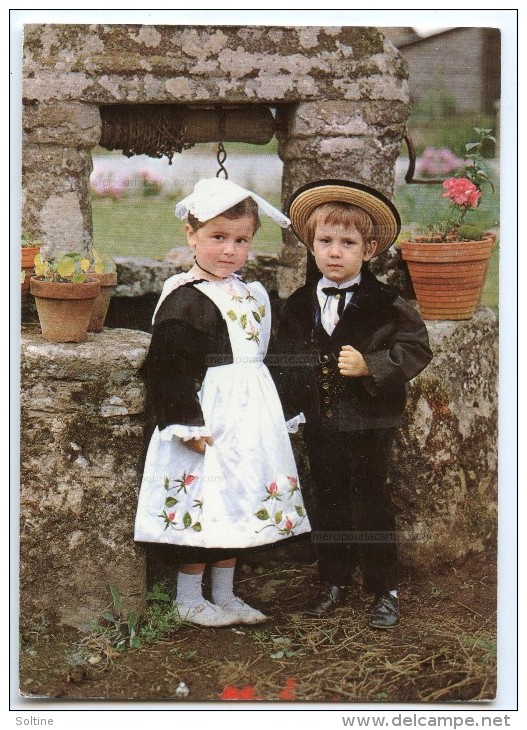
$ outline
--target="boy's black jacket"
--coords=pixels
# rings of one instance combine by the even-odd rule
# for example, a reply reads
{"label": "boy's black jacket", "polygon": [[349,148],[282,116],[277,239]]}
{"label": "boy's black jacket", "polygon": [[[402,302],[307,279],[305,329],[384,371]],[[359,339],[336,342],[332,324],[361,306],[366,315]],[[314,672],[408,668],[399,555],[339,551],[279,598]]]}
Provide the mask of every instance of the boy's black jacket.
{"label": "boy's black jacket", "polygon": [[[334,377],[343,379],[338,405],[338,429],[344,431],[398,426],[401,422],[406,398],[406,384],[426,367],[432,358],[426,327],[417,311],[394,290],[379,282],[364,265],[360,285],[351,303],[346,308],[333,333],[327,342],[325,351],[330,354],[334,369]],[[315,281],[305,285],[292,294],[285,304],[269,364],[283,402],[286,419],[303,412],[309,422],[318,419],[321,413],[319,390],[321,374],[318,362],[317,340],[314,334],[316,320],[320,313]],[[350,345],[362,353],[371,375],[355,378],[342,376],[336,372],[338,355],[343,345]]]}

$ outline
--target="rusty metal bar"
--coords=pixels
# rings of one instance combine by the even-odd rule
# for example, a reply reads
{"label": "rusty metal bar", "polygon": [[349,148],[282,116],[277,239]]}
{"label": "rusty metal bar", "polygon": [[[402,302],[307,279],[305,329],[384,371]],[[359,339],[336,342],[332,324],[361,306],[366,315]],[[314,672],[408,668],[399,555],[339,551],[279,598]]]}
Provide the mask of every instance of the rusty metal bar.
{"label": "rusty metal bar", "polygon": [[407,134],[403,136],[407,146],[409,157],[409,162],[408,169],[405,176],[405,180],[407,184],[441,184],[446,178],[422,178],[418,179],[414,178],[416,159],[415,148],[411,139]]}

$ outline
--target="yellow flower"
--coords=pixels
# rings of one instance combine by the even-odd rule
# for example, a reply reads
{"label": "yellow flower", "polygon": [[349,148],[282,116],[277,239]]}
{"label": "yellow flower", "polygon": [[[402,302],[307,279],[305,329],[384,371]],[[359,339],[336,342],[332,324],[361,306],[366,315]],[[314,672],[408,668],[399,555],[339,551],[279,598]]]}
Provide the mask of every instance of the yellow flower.
{"label": "yellow flower", "polygon": [[82,258],[80,264],[81,268],[83,272],[87,272],[90,267],[90,263],[89,259],[85,258]]}
{"label": "yellow flower", "polygon": [[64,258],[58,264],[57,269],[58,275],[64,278],[69,277],[73,275],[75,271],[75,263],[72,259]]}
{"label": "yellow flower", "polygon": [[44,259],[40,253],[35,256],[34,262],[35,268],[35,272],[37,276],[42,276],[46,274],[49,268],[48,262]]}

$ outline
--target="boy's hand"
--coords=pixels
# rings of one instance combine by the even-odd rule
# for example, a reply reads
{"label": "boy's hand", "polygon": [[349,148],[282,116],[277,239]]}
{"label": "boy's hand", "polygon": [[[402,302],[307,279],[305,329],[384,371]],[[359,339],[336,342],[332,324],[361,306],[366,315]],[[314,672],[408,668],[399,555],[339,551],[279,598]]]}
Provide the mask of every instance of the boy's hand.
{"label": "boy's hand", "polygon": [[344,345],[339,354],[338,365],[341,375],[351,377],[358,377],[368,375],[369,371],[368,367],[361,353],[349,345]]}
{"label": "boy's hand", "polygon": [[186,441],[182,441],[183,445],[195,452],[201,454],[205,454],[206,445],[212,446],[214,440],[209,436],[199,438],[191,439]]}

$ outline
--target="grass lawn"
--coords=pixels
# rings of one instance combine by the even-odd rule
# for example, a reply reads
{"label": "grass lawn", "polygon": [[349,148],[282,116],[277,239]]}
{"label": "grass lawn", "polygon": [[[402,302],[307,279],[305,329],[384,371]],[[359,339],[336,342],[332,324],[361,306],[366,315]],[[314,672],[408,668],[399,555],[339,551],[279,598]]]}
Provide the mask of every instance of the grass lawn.
{"label": "grass lawn", "polygon": [[[183,230],[183,223],[174,216],[175,201],[161,196],[149,197],[126,197],[116,201],[106,198],[92,200],[94,235],[94,247],[99,253],[111,256],[143,256],[162,259],[172,247],[187,245]],[[260,253],[269,253],[276,252],[281,241],[281,229],[265,215],[261,219],[262,226],[257,232],[253,242],[253,251]]]}
{"label": "grass lawn", "polygon": [[[186,245],[182,223],[174,215],[175,203],[173,199],[160,195],[141,197],[125,197],[116,201],[106,198],[93,199],[94,248],[102,254],[113,256],[140,256],[162,259],[171,248]],[[446,217],[449,203],[441,198],[440,186],[402,185],[397,188],[394,200],[401,214],[403,229],[412,225],[423,226]],[[490,229],[499,225],[499,194],[497,186],[495,192],[485,194],[478,209],[468,214],[466,220]],[[253,252],[258,253],[272,253],[277,251],[281,240],[281,229],[266,216],[262,216],[262,224],[253,241]],[[499,249],[497,245],[491,258],[483,300],[497,312],[498,306],[499,264]],[[279,199],[270,201],[280,208]]]}

